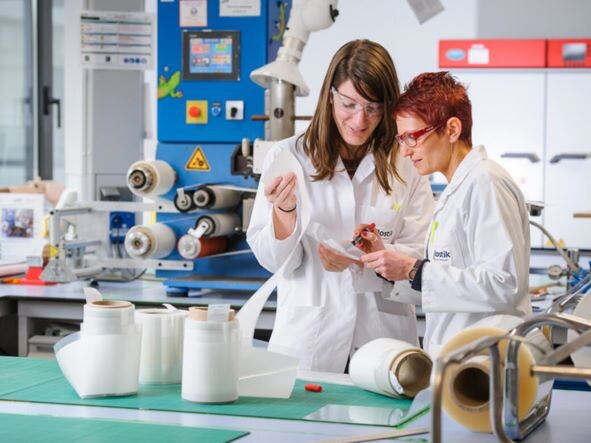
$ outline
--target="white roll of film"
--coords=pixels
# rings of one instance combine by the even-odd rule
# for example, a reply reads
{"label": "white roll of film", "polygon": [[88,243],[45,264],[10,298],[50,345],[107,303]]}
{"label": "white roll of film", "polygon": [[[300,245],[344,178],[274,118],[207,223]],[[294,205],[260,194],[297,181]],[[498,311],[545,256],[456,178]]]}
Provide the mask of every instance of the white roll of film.
{"label": "white roll of film", "polygon": [[127,233],[125,237],[125,249],[130,256],[137,259],[162,258],[170,254],[176,247],[177,240],[175,232],[168,225],[161,223],[157,223],[152,225],[137,225],[131,228]]}
{"label": "white roll of film", "polygon": [[229,189],[224,187],[213,185],[203,185],[197,189],[193,195],[193,201],[196,207],[200,209],[223,209],[235,207],[241,201],[242,192],[236,189]]}
{"label": "white roll of film", "polygon": [[225,320],[213,321],[206,308],[190,308],[188,317],[185,323],[182,378],[182,398],[189,401],[204,403],[227,403],[235,401],[238,397],[238,387],[240,352],[240,334],[238,322],[234,317],[234,311],[228,311]]}
{"label": "white roll of film", "polygon": [[364,389],[381,394],[398,398],[412,398],[420,391],[428,387],[432,366],[432,362],[428,354],[421,349],[406,342],[390,338],[380,338],[367,343],[356,352],[351,359],[349,367],[350,377],[354,384]]}
{"label": "white roll of film", "polygon": [[212,237],[229,236],[235,234],[240,225],[240,219],[238,215],[234,213],[222,213],[220,214],[209,214],[201,216],[195,221],[195,229],[203,232],[202,237]]}
{"label": "white roll of film", "polygon": [[157,384],[180,383],[182,371],[182,356],[185,319],[187,315],[187,310],[156,309],[145,309],[136,311],[136,320],[142,327],[142,343],[141,347],[139,379],[140,384]]}
{"label": "white roll of film", "polygon": [[57,361],[67,380],[81,398],[128,395],[137,393],[138,388],[141,338],[141,326],[134,323],[134,306],[128,301],[92,301],[84,306],[84,317],[80,332],[69,335],[58,342],[54,347]]}
{"label": "white roll of film", "polygon": [[[576,368],[591,368],[591,345],[578,350],[571,355],[571,358]],[[591,293],[584,296],[575,308],[573,314],[578,317],[591,321]],[[568,340],[571,341],[575,339],[578,335],[576,331],[570,330],[568,332]],[[591,380],[587,380],[587,384],[591,385]]]}
{"label": "white roll of film", "polygon": [[[475,356],[449,369],[444,379],[443,398],[442,406],[449,416],[464,427],[479,432],[493,432],[490,420],[490,392],[489,388],[490,360],[487,349],[481,355]],[[518,404],[518,416],[521,421],[533,407],[537,398],[540,381],[530,373],[531,367],[545,354],[551,351],[551,345],[539,330],[534,330],[523,339],[524,343],[519,347],[518,364],[519,391]],[[495,315],[482,320],[452,337],[441,349],[440,355],[445,355],[455,351],[483,337],[500,337],[524,321],[520,317],[505,315]],[[500,354],[504,365],[508,340],[504,338],[499,345]]]}
{"label": "white roll of film", "polygon": [[128,187],[134,194],[144,197],[153,197],[162,195],[171,190],[176,180],[176,173],[172,167],[166,162],[161,160],[154,160],[152,161],[139,161],[132,164],[129,169],[127,175],[127,181]]}

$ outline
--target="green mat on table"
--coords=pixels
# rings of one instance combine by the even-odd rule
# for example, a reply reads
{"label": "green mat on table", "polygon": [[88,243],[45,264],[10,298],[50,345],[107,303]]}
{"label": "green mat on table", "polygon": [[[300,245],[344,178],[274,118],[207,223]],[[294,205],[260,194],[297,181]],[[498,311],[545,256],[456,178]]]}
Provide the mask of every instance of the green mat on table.
{"label": "green mat on table", "polygon": [[[290,399],[243,397],[231,404],[211,405],[194,403],[181,399],[181,384],[167,385],[140,385],[138,395],[119,397],[106,397],[87,399],[80,399],[74,390],[63,376],[56,361],[52,360],[40,360],[28,358],[0,357],[0,378],[5,384],[9,384],[4,369],[6,362],[10,361],[10,375],[19,389],[0,395],[0,399],[9,400],[122,408],[200,413],[300,420],[328,405],[342,405],[400,409],[402,416],[410,407],[412,401],[395,399],[380,395],[352,386],[322,383],[323,391],[319,393],[304,390],[305,382],[297,380]],[[25,375],[31,381],[28,387],[24,381]],[[33,381],[44,377],[44,381],[40,383]],[[16,370],[19,365],[23,371]]]}
{"label": "green mat on table", "polygon": [[146,443],[172,441],[176,443],[203,441],[210,443],[223,443],[232,441],[248,434],[248,432],[154,424],[141,422],[99,419],[66,418],[50,416],[12,414],[0,413],[0,442],[21,443],[38,442],[42,441],[63,443],[74,442],[97,443],[138,442]]}

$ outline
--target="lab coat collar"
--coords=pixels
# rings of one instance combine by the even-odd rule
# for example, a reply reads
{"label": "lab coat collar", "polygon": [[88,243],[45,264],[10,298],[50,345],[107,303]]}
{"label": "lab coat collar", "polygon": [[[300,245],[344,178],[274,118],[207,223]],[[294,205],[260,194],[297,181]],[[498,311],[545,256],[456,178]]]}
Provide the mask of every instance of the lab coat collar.
{"label": "lab coat collar", "polygon": [[354,176],[354,180],[361,182],[374,172],[375,168],[374,156],[372,152],[368,152],[361,161]]}
{"label": "lab coat collar", "polygon": [[480,145],[479,146],[473,147],[459,165],[454,174],[450,183],[446,187],[439,198],[437,206],[439,208],[443,206],[445,202],[459,187],[469,174],[480,161],[488,159],[488,155],[484,146]]}

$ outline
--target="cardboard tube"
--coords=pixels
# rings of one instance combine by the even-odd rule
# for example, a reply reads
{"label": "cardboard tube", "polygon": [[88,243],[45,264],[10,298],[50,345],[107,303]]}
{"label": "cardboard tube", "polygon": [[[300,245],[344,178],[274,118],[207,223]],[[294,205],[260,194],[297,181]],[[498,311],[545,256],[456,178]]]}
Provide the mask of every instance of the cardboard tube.
{"label": "cardboard tube", "polygon": [[432,367],[432,362],[427,353],[421,349],[403,341],[389,338],[379,338],[364,345],[353,355],[349,367],[350,376],[354,384],[370,391],[398,398],[414,397],[419,391],[426,388],[429,384],[429,380]]}
{"label": "cardboard tube", "polygon": [[[442,405],[447,414],[458,423],[467,428],[479,432],[492,432],[490,420],[489,385],[490,363],[488,352],[484,351],[481,355],[473,357],[466,361],[451,368],[446,374],[444,381],[444,392]],[[526,342],[520,346],[518,358],[519,400],[518,416],[521,421],[534,405],[539,387],[539,380],[530,373],[530,369],[543,354],[550,351],[551,347],[540,331],[535,330],[526,337]],[[503,335],[522,322],[521,318],[503,315],[499,315],[484,319],[452,337],[443,347],[439,355],[443,356],[486,336],[497,337]],[[503,363],[506,357],[507,339],[503,339],[498,346]]]}

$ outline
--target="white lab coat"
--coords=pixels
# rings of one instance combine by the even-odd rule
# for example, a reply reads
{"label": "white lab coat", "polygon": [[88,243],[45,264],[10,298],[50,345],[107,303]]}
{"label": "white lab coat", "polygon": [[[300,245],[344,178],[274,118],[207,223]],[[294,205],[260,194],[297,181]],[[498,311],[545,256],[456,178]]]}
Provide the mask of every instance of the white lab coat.
{"label": "white lab coat", "polygon": [[415,298],[406,296],[394,286],[392,300],[416,302],[422,298],[422,307],[426,317],[425,349],[433,356],[437,356],[441,347],[449,338],[483,318],[496,314],[508,314],[523,317],[531,314],[531,304],[528,293],[530,245],[528,213],[522,193],[510,175],[499,164],[488,159],[485,148],[478,145],[463,160],[437,202],[426,243],[429,261],[424,266],[422,276],[422,295],[415,291]]}
{"label": "white lab coat", "polygon": [[322,371],[343,372],[348,356],[365,343],[378,337],[393,337],[413,343],[417,342],[415,306],[386,300],[392,285],[385,283],[372,271],[353,265],[343,272],[327,272],[323,267],[317,251],[318,243],[310,233],[320,227],[328,228],[332,237],[339,240],[349,240],[357,224],[375,222],[386,244],[395,242],[397,250],[420,257],[424,254],[423,241],[434,205],[431,190],[427,180],[418,176],[408,159],[400,158],[397,163],[398,170],[405,183],[393,182],[394,190],[390,196],[385,195],[378,187],[375,177],[373,155],[365,156],[351,180],[340,158],[333,180],[313,181],[310,176],[316,174],[313,165],[301,149],[301,140],[296,136],[280,142],[271,149],[265,161],[264,171],[281,150],[289,149],[299,161],[305,176],[311,178],[304,183],[311,200],[311,221],[301,241],[297,242],[301,228],[299,221],[293,234],[284,240],[277,240],[274,235],[271,206],[261,190],[257,193],[247,237],[247,241],[261,265],[275,273],[290,254],[294,251],[283,277],[278,284],[278,307],[269,349],[300,357],[300,369]]}

